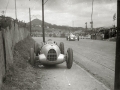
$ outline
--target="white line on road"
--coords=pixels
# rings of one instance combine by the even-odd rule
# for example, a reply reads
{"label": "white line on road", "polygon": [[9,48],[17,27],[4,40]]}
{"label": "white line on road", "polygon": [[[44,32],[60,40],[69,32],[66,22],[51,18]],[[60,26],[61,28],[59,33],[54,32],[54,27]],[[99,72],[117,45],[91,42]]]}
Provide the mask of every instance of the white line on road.
{"label": "white line on road", "polygon": [[70,86],[71,85],[66,75],[67,82],[68,80],[68,85]]}
{"label": "white line on road", "polygon": [[71,85],[66,75],[65,76],[66,71],[66,68],[64,71],[64,74],[68,83],[69,87]]}

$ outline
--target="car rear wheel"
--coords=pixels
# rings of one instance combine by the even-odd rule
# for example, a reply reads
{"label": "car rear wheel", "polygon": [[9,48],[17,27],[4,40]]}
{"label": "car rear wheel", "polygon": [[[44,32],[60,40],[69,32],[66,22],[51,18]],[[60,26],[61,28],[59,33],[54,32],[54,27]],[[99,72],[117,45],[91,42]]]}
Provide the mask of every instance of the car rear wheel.
{"label": "car rear wheel", "polygon": [[68,37],[66,37],[67,42],[68,41]]}
{"label": "car rear wheel", "polygon": [[30,53],[30,64],[34,66],[35,64],[35,59],[34,61],[35,57],[34,50],[35,49],[31,48]]}
{"label": "car rear wheel", "polygon": [[60,48],[61,54],[64,54],[64,43],[62,42],[60,42]]}
{"label": "car rear wheel", "polygon": [[70,38],[68,38],[68,41],[70,41]]}
{"label": "car rear wheel", "polygon": [[72,66],[73,62],[73,51],[70,47],[67,51],[67,60],[66,61],[67,67],[69,70]]}
{"label": "car rear wheel", "polygon": [[40,55],[40,50],[39,45],[36,41],[34,44],[34,51],[36,55],[37,57],[39,53]]}

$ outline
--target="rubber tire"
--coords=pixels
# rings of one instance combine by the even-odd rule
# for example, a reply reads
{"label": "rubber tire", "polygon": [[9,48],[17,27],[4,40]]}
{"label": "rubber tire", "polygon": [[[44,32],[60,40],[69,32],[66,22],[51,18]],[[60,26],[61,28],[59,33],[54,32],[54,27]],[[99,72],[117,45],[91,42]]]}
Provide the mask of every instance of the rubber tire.
{"label": "rubber tire", "polygon": [[67,68],[70,69],[71,69],[73,62],[73,50],[70,48],[68,48],[67,53],[68,54],[66,64],[67,64]]}
{"label": "rubber tire", "polygon": [[35,61],[34,58],[35,60],[34,50],[35,49],[31,48],[30,53],[30,64],[34,66],[35,65]]}
{"label": "rubber tire", "polygon": [[79,35],[78,37],[78,42],[79,40]]}
{"label": "rubber tire", "polygon": [[68,38],[68,41],[70,41],[70,38]]}
{"label": "rubber tire", "polygon": [[68,37],[66,37],[67,42],[68,41]]}
{"label": "rubber tire", "polygon": [[36,55],[37,57],[39,53],[40,55],[40,50],[39,45],[36,41],[34,44],[34,51]]}
{"label": "rubber tire", "polygon": [[70,41],[69,37],[68,36],[68,41]]}
{"label": "rubber tire", "polygon": [[62,42],[60,42],[60,48],[61,54],[64,54],[64,43]]}

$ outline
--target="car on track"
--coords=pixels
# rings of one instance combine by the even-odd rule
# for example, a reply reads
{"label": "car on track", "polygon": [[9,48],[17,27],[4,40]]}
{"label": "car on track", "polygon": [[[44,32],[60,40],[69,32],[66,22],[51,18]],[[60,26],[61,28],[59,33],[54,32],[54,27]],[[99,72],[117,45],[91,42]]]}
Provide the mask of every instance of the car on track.
{"label": "car on track", "polygon": [[67,67],[69,70],[72,66],[73,62],[73,50],[70,48],[69,47],[65,55],[64,50],[64,43],[62,42],[61,41],[59,45],[54,41],[50,39],[49,40],[44,43],[45,42],[41,42],[41,44],[39,44],[36,42],[35,41],[34,48],[31,48],[30,53],[30,64],[34,66],[38,63],[41,65],[45,66],[52,65],[60,64],[64,62],[66,62]]}
{"label": "car on track", "polygon": [[71,41],[73,41],[78,40],[79,42],[79,36],[75,35],[71,33],[66,37],[66,40]]}

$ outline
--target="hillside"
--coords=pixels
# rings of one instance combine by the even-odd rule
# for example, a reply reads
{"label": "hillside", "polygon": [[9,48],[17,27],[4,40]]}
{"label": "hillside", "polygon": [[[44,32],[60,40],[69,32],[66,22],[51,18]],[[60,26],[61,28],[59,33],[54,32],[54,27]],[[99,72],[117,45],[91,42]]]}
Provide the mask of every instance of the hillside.
{"label": "hillside", "polygon": [[[45,22],[44,25],[44,26],[47,31],[51,31],[52,30],[53,32],[53,29],[59,31],[70,31],[68,30],[75,32],[73,31],[86,30],[84,28],[80,27],[73,27],[65,26],[57,25]],[[42,25],[42,21],[38,19],[35,19],[31,21],[32,26],[32,30],[39,31],[43,30],[42,29],[41,27]],[[29,24],[29,23],[28,22],[28,24]]]}
{"label": "hillside", "polygon": [[42,21],[38,19],[35,19],[30,22],[34,25],[42,25]]}

